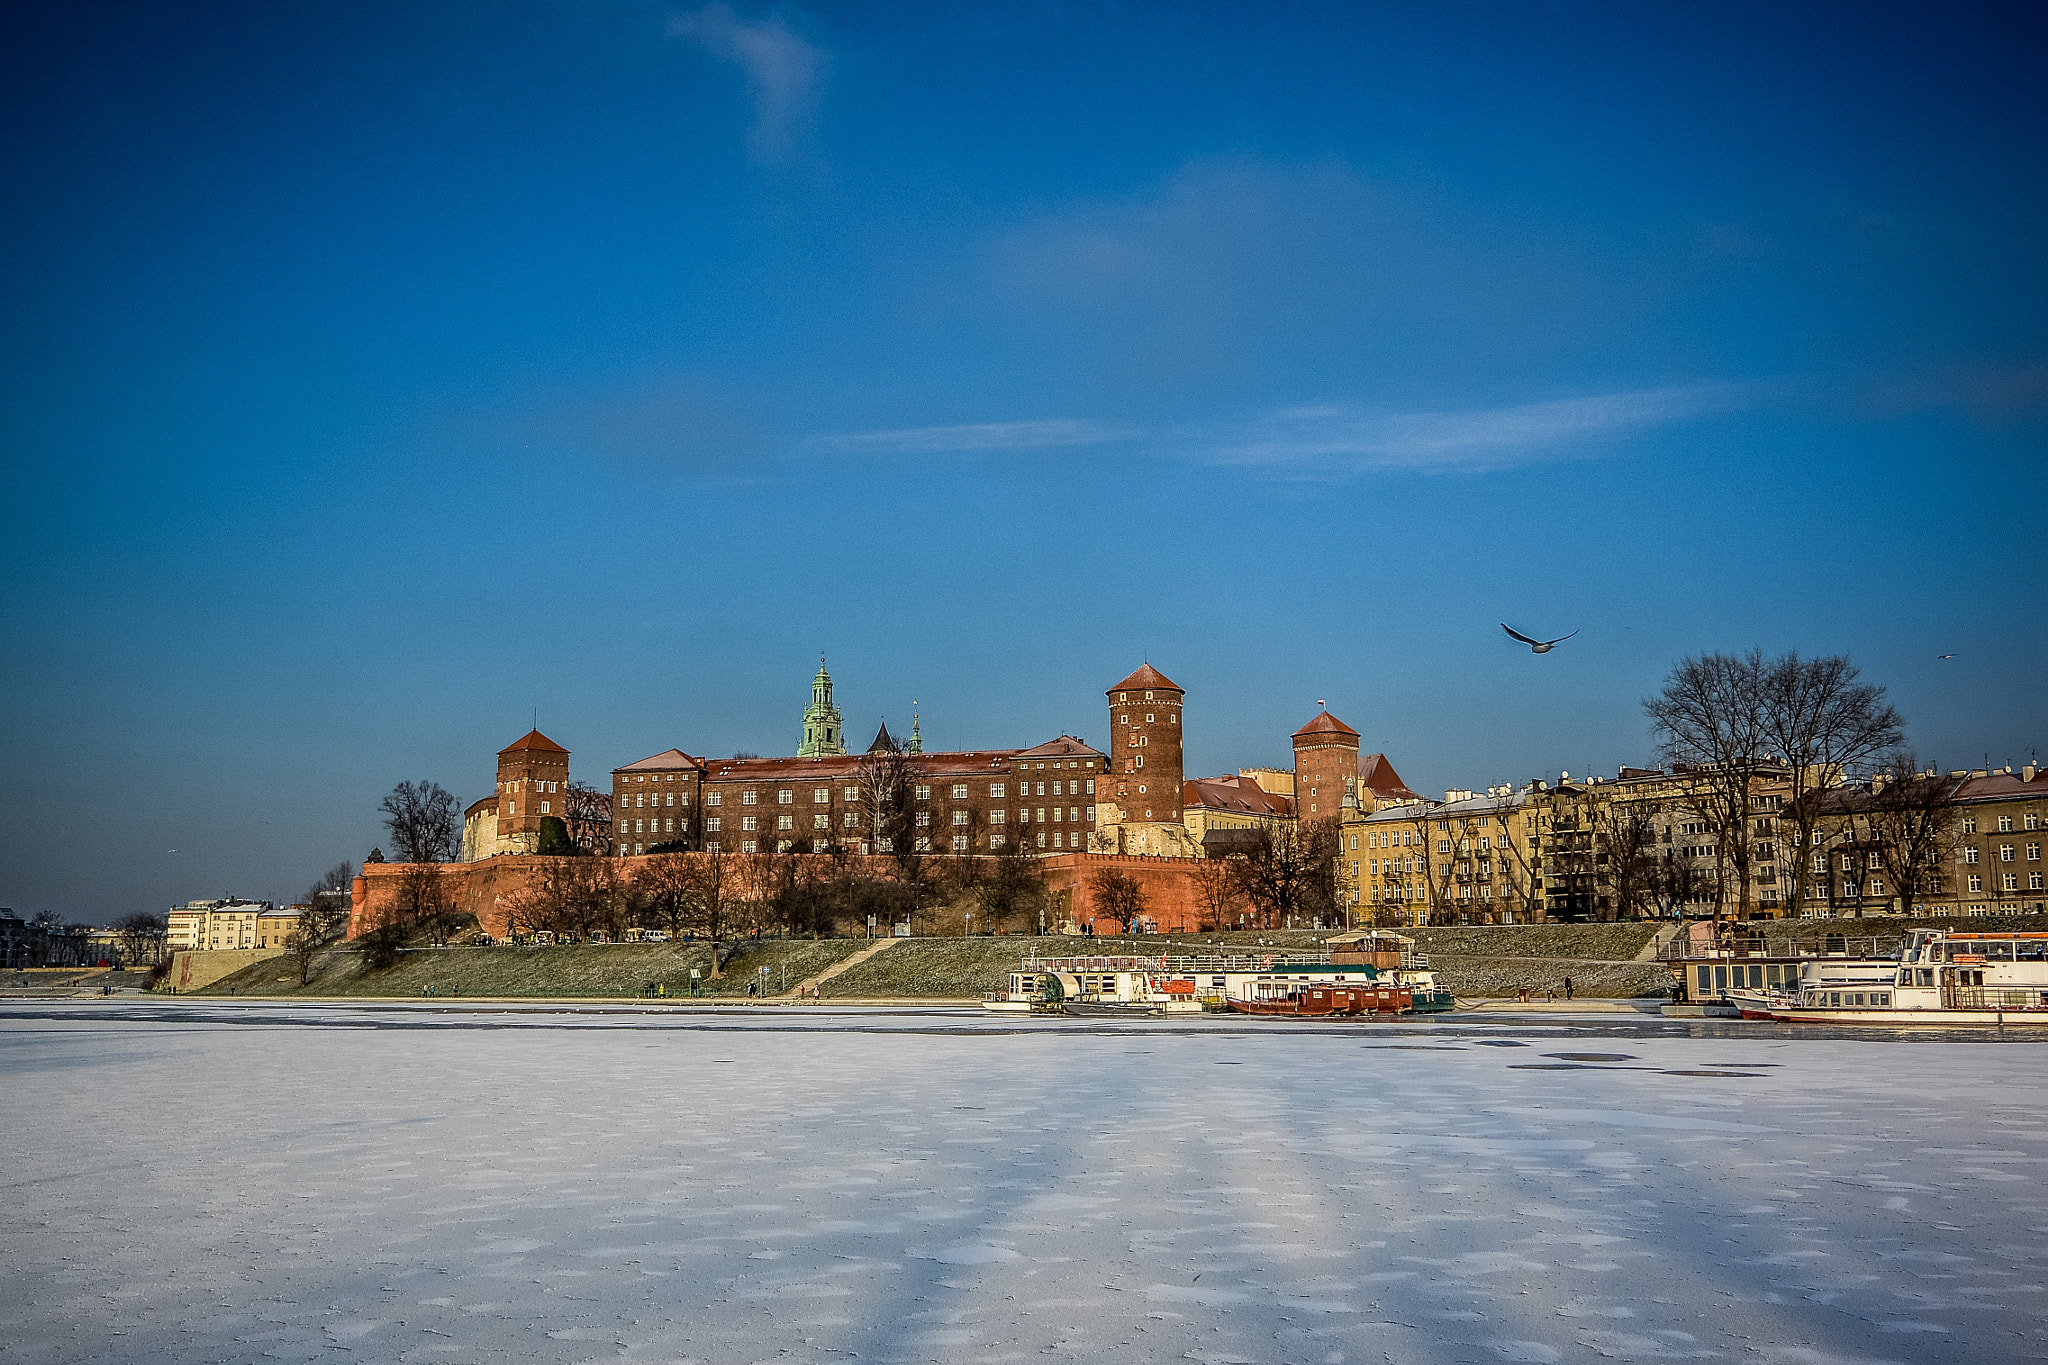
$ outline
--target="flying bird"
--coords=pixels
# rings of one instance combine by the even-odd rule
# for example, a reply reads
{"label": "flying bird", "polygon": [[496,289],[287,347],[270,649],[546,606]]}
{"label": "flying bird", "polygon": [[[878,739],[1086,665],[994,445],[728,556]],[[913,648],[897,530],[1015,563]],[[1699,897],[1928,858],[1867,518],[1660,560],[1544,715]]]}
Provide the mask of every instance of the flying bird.
{"label": "flying bird", "polygon": [[1557,645],[1573,637],[1579,632],[1575,630],[1566,636],[1548,641],[1539,641],[1514,630],[1505,623],[1501,623],[1503,630],[1514,639],[1531,646],[1532,653],[1539,654],[1551,651]]}
{"label": "flying bird", "polygon": [[1957,655],[1951,653],[1936,656],[1940,660],[1945,660],[1954,658]]}

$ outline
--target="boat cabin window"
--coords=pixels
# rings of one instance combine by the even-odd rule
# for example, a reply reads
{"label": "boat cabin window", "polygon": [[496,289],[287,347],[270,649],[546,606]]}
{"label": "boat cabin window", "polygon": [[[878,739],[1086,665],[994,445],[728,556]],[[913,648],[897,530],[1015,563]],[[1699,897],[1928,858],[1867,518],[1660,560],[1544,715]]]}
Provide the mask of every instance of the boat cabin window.
{"label": "boat cabin window", "polygon": [[1987,960],[2009,962],[2014,960],[2014,945],[2009,942],[1989,942],[1982,945],[1981,951]]}
{"label": "boat cabin window", "polygon": [[2027,940],[2014,944],[2018,961],[2041,961],[2048,957],[2048,940]]}

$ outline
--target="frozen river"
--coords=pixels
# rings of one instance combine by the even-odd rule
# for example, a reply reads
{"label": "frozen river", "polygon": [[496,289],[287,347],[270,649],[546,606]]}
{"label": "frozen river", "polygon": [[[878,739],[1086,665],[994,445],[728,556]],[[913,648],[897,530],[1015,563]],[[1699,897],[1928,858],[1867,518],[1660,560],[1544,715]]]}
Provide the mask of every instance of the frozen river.
{"label": "frozen river", "polygon": [[1216,1019],[1136,1024],[978,1017],[951,1011],[509,1009],[111,1001],[1,1004],[0,1361],[1016,1361],[1385,1362],[1707,1360],[1769,1364],[2048,1360],[2048,1041],[1838,1039],[1747,1025],[1550,1017],[1405,1027]]}

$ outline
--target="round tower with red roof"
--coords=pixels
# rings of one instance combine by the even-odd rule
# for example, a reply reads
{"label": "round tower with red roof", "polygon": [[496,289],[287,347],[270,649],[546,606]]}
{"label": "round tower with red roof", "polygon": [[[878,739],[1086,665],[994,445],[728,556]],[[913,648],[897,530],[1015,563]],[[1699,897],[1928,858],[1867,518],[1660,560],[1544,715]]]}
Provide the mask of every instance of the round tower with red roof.
{"label": "round tower with red roof", "polygon": [[1148,663],[1107,691],[1110,713],[1110,797],[1120,809],[1124,822],[1182,823],[1183,751],[1182,730],[1184,691]]}
{"label": "round tower with red roof", "polygon": [[1292,736],[1295,759],[1295,800],[1297,820],[1340,819],[1348,796],[1354,799],[1360,771],[1360,734],[1324,709]]}

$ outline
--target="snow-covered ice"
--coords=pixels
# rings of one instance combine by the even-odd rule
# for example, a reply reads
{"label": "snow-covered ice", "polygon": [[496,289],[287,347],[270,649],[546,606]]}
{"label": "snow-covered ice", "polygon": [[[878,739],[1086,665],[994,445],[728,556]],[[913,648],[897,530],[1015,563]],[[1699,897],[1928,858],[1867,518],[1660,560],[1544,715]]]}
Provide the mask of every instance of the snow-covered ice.
{"label": "snow-covered ice", "polygon": [[570,1009],[117,1001],[0,1005],[5,1204],[0,1204],[0,1357],[8,1361],[1019,1361],[1040,1358],[1225,1362],[1723,1361],[1789,1365],[2048,1359],[2048,1042],[1803,1037],[1767,1026],[1551,1018],[1406,1026],[1215,1019],[1142,1023],[980,1018],[949,1011]]}

